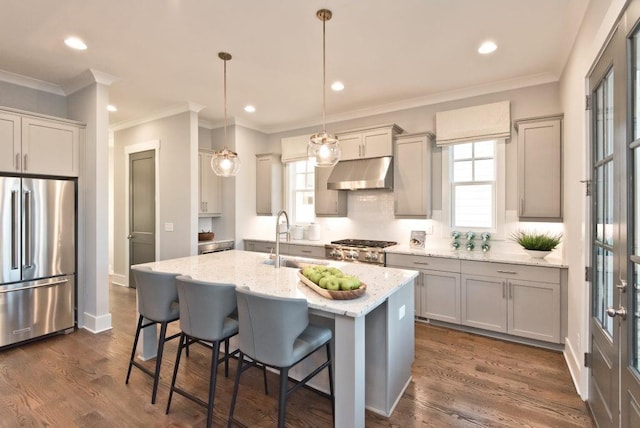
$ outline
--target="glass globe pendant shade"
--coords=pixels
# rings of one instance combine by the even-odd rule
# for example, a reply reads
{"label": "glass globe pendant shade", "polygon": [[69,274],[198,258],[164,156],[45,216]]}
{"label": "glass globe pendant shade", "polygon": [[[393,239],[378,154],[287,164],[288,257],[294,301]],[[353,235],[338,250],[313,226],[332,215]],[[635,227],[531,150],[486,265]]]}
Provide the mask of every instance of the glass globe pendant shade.
{"label": "glass globe pendant shade", "polygon": [[316,166],[321,167],[332,167],[340,160],[341,151],[338,139],[333,135],[323,131],[323,132],[312,135],[307,148],[307,152],[310,159],[314,161]]}
{"label": "glass globe pendant shade", "polygon": [[211,167],[216,175],[224,177],[231,177],[236,175],[240,168],[240,160],[237,154],[225,147],[223,150],[215,152],[211,160]]}

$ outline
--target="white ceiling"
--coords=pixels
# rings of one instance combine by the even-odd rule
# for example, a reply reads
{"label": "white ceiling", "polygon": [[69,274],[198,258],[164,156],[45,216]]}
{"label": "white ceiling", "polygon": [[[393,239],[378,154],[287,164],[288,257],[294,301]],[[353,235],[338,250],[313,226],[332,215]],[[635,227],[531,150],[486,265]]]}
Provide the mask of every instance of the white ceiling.
{"label": "white ceiling", "polygon": [[[52,91],[62,93],[73,79],[89,68],[118,77],[110,89],[110,101],[120,109],[109,116],[112,126],[144,119],[192,102],[204,106],[199,118],[216,125],[223,119],[223,63],[216,54],[225,50],[234,56],[228,64],[228,116],[268,133],[321,122],[322,86],[322,22],[315,17],[316,9],[330,8],[334,18],[327,22],[327,81],[342,80],[347,88],[338,94],[327,89],[327,121],[387,109],[420,105],[444,97],[559,80],[589,0],[156,0],[49,1],[35,0],[3,0],[2,23],[0,27],[0,70],[44,81]],[[90,47],[85,51],[72,51],[62,43],[69,34],[81,37]],[[476,52],[481,41],[492,38],[499,46],[493,55],[481,56]],[[242,110],[250,102],[258,111],[250,115]]]}

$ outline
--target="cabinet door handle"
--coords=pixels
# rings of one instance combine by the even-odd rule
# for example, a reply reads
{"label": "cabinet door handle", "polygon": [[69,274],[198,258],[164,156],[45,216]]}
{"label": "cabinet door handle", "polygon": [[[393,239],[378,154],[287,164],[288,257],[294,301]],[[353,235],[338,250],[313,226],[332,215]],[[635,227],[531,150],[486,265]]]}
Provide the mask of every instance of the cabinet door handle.
{"label": "cabinet door handle", "polygon": [[502,283],[502,298],[504,299],[506,296],[506,283],[504,280]]}
{"label": "cabinet door handle", "polygon": [[516,271],[502,270],[497,270],[498,273],[507,274],[509,274],[514,275],[518,273]]}
{"label": "cabinet door handle", "polygon": [[16,153],[15,158],[15,167],[18,172],[20,169],[20,153]]}
{"label": "cabinet door handle", "polygon": [[23,166],[25,171],[28,170],[28,154],[24,154],[24,161]]}
{"label": "cabinet door handle", "polygon": [[508,288],[508,299],[510,299],[511,300],[513,296],[513,284],[510,282],[509,281]]}
{"label": "cabinet door handle", "polygon": [[523,215],[524,213],[525,202],[524,198],[521,198],[520,201],[520,214]]}

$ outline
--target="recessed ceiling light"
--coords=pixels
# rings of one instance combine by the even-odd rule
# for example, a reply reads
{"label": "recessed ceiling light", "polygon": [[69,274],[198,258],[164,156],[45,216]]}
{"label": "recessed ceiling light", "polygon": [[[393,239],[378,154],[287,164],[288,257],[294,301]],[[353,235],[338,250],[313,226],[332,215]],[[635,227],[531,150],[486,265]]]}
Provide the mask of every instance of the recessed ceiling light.
{"label": "recessed ceiling light", "polygon": [[332,83],[331,88],[334,91],[341,91],[344,89],[344,85],[343,83],[339,81],[336,81]]}
{"label": "recessed ceiling light", "polygon": [[77,50],[85,50],[87,49],[87,45],[80,39],[76,37],[68,37],[64,42],[67,46]]}
{"label": "recessed ceiling light", "polygon": [[482,43],[478,49],[478,53],[483,54],[488,54],[493,52],[497,49],[497,45],[494,42],[490,41],[486,41]]}
{"label": "recessed ceiling light", "polygon": [[110,112],[116,112],[118,110],[116,106],[110,104],[107,106],[107,110]]}
{"label": "recessed ceiling light", "polygon": [[244,107],[244,110],[249,113],[252,113],[256,111],[256,108],[252,105],[248,105]]}

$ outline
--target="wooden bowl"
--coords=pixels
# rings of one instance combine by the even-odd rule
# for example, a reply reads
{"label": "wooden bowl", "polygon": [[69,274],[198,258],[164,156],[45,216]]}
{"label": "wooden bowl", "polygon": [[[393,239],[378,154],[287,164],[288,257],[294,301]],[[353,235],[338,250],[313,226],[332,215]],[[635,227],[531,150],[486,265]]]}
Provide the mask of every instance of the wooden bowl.
{"label": "wooden bowl", "polygon": [[313,282],[307,278],[302,274],[302,270],[298,270],[298,275],[301,281],[310,288],[317,293],[326,298],[336,300],[349,300],[357,298],[364,295],[367,287],[365,283],[361,283],[360,287],[356,290],[342,291],[338,291],[328,290],[320,287]]}
{"label": "wooden bowl", "polygon": [[200,232],[202,233],[198,233],[198,241],[200,242],[205,241],[209,241],[214,239],[215,234],[211,232]]}

